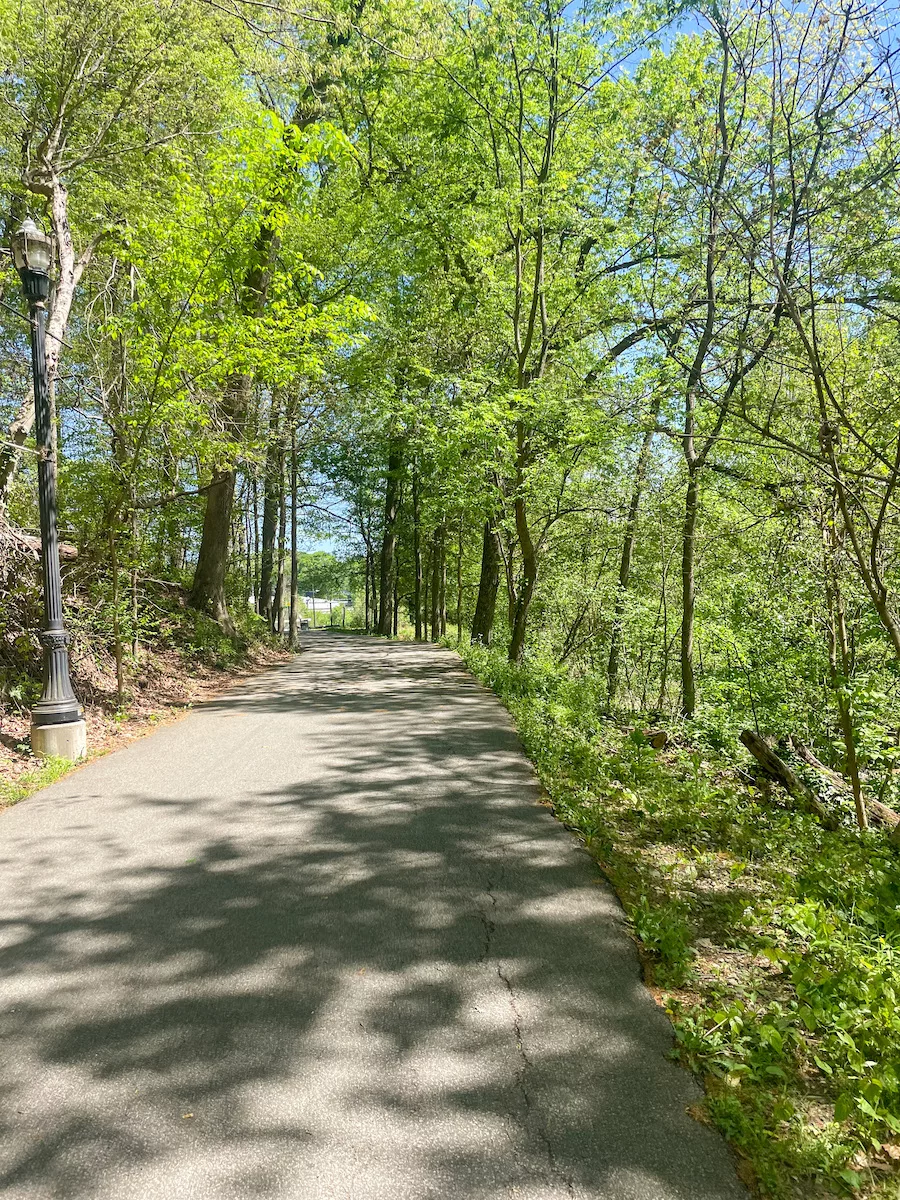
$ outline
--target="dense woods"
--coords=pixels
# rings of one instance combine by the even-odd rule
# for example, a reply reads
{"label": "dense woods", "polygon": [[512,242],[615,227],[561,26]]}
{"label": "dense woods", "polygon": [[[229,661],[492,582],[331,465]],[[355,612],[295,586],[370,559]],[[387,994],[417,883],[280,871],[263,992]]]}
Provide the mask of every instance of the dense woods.
{"label": "dense woods", "polygon": [[[53,235],[55,257],[47,353],[56,411],[62,536],[71,548],[64,584],[77,688],[125,712],[146,658],[163,642],[221,657],[255,637],[297,642],[302,592],[353,595],[346,623],[376,634],[451,641],[510,704],[558,807],[616,875],[613,837],[584,797],[612,796],[606,820],[633,849],[651,825],[676,867],[636,854],[618,881],[639,933],[672,985],[704,994],[678,1028],[687,1061],[720,1084],[713,1116],[754,1161],[762,1190],[781,1195],[890,1189],[900,1127],[896,1003],[900,886],[890,834],[900,807],[900,130],[897,8],[884,0],[591,3],[340,0],[293,8],[256,0],[25,0],[0,6],[0,182],[5,238],[29,215]],[[16,271],[6,257],[0,267],[0,689],[9,710],[27,708],[39,689],[37,518],[27,327]],[[772,992],[750,971],[739,998],[691,981],[685,939],[704,925],[692,898],[659,881],[700,855],[761,871],[743,901],[766,894],[753,933],[733,900],[726,944],[781,973]],[[640,731],[669,730],[667,764]]]}

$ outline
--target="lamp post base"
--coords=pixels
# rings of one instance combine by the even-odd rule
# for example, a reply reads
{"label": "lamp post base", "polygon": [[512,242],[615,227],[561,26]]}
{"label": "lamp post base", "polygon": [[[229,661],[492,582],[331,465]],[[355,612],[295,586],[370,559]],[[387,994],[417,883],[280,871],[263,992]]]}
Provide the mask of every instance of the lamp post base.
{"label": "lamp post base", "polygon": [[77,761],[86,756],[87,745],[86,734],[86,724],[83,719],[71,722],[47,725],[31,725],[31,744],[34,754],[39,758],[57,757]]}

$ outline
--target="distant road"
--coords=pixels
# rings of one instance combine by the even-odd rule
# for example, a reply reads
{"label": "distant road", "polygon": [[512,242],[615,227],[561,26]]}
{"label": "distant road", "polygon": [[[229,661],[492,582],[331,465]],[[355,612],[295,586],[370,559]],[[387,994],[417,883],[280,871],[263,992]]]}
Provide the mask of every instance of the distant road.
{"label": "distant road", "polygon": [[0,816],[0,1192],[6,1200],[648,1200],[734,1200],[745,1196],[722,1140],[685,1113],[699,1095],[689,1076],[666,1060],[672,1032],[644,987],[617,902],[587,855],[539,802],[539,789],[504,710],[444,649],[321,633],[297,659],[121,751],[91,764]]}

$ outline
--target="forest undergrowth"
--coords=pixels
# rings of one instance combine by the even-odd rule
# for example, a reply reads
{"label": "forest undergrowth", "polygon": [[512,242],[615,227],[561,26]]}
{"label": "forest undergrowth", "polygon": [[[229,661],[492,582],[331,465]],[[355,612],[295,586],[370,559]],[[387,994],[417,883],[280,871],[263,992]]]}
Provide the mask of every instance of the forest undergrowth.
{"label": "forest undergrowth", "polygon": [[663,751],[655,751],[639,728],[628,731],[603,712],[603,687],[592,676],[577,677],[534,659],[512,666],[503,655],[475,644],[460,650],[467,665],[508,707],[560,821],[578,833],[616,889],[641,947],[648,982],[674,1023],[676,1059],[700,1076],[706,1092],[699,1117],[721,1129],[739,1154],[744,1177],[763,1195],[784,1200],[830,1194],[886,1198],[900,1196],[900,1084],[896,1067],[900,1028],[900,881],[896,853],[882,833],[857,831],[848,810],[838,829],[829,832],[811,815],[789,809],[742,782],[740,756],[714,748],[700,730],[684,723]]}

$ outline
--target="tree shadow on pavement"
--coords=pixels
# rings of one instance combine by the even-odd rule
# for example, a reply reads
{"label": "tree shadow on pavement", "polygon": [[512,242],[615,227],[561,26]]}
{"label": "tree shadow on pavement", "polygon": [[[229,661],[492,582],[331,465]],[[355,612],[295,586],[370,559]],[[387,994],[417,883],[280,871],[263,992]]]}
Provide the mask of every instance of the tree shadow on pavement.
{"label": "tree shadow on pavement", "polygon": [[[684,1112],[698,1096],[689,1077],[665,1060],[672,1033],[643,987],[618,906],[588,858],[540,805],[538,789],[505,713],[446,653],[422,646],[324,638],[294,666],[203,707],[195,716],[46,790],[27,815],[3,821],[0,1060],[0,1192],[17,1198],[290,1197],[444,1197],[465,1200],[585,1198],[719,1200],[743,1195],[721,1141]],[[184,795],[177,778],[148,789],[148,762],[169,762],[176,777],[190,757],[190,738],[226,738],[230,720],[249,711],[288,761],[263,756],[240,772],[222,745],[223,779]]]}

